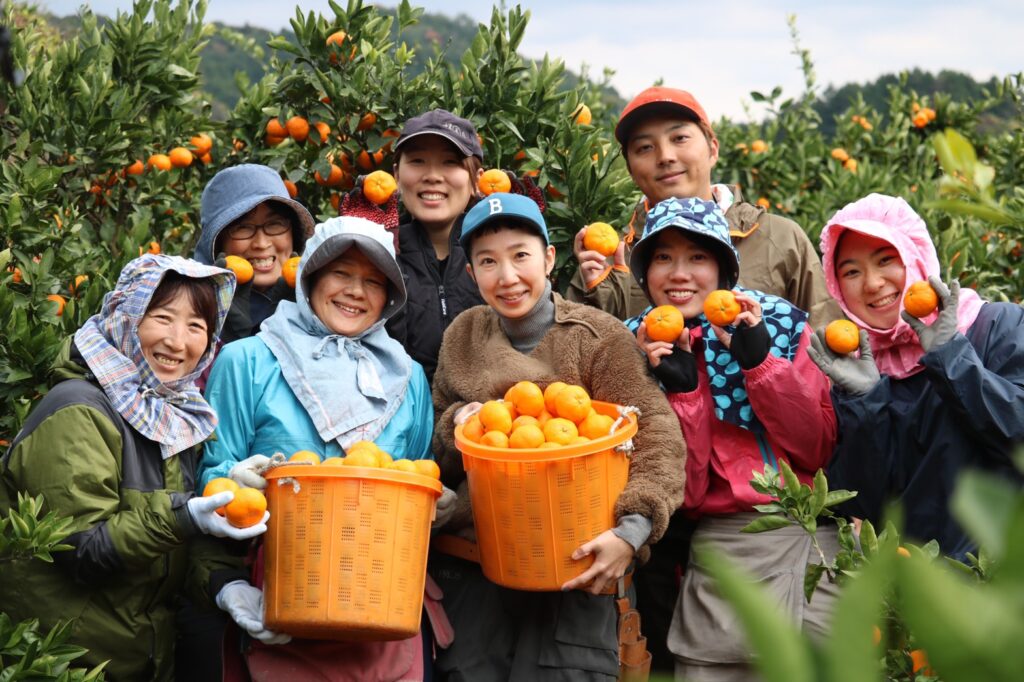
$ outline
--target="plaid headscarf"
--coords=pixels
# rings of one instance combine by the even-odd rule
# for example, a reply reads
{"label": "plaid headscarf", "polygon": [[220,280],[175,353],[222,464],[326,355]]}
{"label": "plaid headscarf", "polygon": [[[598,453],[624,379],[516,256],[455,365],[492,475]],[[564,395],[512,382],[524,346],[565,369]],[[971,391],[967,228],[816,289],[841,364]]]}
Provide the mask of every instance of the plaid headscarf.
{"label": "plaid headscarf", "polygon": [[[235,276],[229,271],[173,256],[147,254],[128,263],[122,271],[114,290],[106,294],[100,313],[90,317],[74,336],[75,345],[117,412],[142,435],[160,444],[162,456],[166,459],[204,440],[213,432],[218,418],[197,387],[195,381],[214,358],[217,338],[227,313],[235,287]],[[158,379],[143,355],[137,331],[155,291],[168,270],[192,278],[212,278],[216,286],[217,320],[212,341],[192,372],[178,380],[165,384]]]}

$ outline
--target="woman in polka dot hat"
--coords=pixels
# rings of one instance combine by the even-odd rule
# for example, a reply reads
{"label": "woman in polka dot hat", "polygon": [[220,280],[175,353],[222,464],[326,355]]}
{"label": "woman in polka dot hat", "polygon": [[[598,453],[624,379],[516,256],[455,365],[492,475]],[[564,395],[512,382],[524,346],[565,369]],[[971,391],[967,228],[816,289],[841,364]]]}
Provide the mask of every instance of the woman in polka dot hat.
{"label": "woman in polka dot hat", "polygon": [[[806,313],[782,298],[736,287],[741,264],[729,237],[728,222],[715,203],[693,198],[663,200],[648,213],[643,235],[631,251],[630,268],[652,304],[676,306],[686,320],[682,333],[673,343],[649,338],[643,314],[627,321],[680,421],[688,451],[683,512],[697,520],[694,544],[710,544],[760,579],[801,626],[813,633],[824,633],[836,592],[825,577],[808,604],[802,593],[807,562],[820,563],[809,536],[798,525],[759,535],[738,532],[760,515],[753,507],[771,501],[749,485],[754,473],[785,460],[803,483],[811,484],[816,470],[827,466],[836,438],[836,420],[829,398],[829,385],[805,352],[812,335]],[[738,680],[750,677],[749,652],[731,607],[719,597],[706,570],[692,556],[686,568],[667,644],[676,658],[676,672],[689,680]],[[741,310],[732,324],[723,327],[710,322],[703,311],[704,301],[716,289],[732,289]],[[817,539],[829,560],[838,551],[837,527],[821,519]]]}

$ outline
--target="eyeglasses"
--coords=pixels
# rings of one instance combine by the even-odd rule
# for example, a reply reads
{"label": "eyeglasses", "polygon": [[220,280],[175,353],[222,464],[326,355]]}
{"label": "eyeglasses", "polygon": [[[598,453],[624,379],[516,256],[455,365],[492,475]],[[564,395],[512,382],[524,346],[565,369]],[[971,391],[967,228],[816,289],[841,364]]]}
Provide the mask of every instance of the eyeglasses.
{"label": "eyeglasses", "polygon": [[245,223],[234,225],[227,228],[227,233],[230,238],[235,239],[246,239],[254,237],[257,231],[260,230],[267,236],[275,236],[283,234],[292,230],[292,225],[288,220],[278,218],[261,224]]}

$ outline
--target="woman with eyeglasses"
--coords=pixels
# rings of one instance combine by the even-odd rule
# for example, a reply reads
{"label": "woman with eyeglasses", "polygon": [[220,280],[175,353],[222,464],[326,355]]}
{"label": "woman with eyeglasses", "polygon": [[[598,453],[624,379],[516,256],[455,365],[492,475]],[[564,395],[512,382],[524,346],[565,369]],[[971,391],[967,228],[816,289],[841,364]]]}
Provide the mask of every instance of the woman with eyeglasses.
{"label": "woman with eyeglasses", "polygon": [[194,256],[195,260],[210,265],[230,255],[245,258],[253,267],[254,277],[247,285],[239,285],[222,336],[223,343],[251,336],[258,330],[263,321],[273,313],[281,300],[294,300],[294,290],[282,279],[282,267],[291,256],[302,252],[306,239],[312,232],[314,221],[308,210],[298,202],[291,199],[283,182],[275,170],[263,165],[245,164],[225,169],[217,173],[204,189],[201,202],[201,232]]}

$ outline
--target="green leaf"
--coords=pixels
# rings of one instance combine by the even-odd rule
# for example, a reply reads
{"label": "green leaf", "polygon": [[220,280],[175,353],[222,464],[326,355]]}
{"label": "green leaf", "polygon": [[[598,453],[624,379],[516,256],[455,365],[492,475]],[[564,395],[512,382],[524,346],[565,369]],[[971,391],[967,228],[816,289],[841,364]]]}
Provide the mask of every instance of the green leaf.
{"label": "green leaf", "polygon": [[824,474],[823,470],[819,468],[815,475],[813,483],[813,491],[810,500],[810,513],[813,517],[817,517],[825,506],[828,492],[828,483]]}
{"label": "green leaf", "polygon": [[944,211],[960,215],[974,216],[996,225],[1009,225],[1014,223],[1013,217],[1001,209],[986,205],[959,200],[945,199],[938,199],[925,202],[925,207],[933,210]]}
{"label": "green leaf", "polygon": [[1011,516],[1018,505],[1019,488],[1008,481],[980,471],[967,469],[959,475],[950,503],[950,507],[958,522],[978,544],[985,547],[997,561],[1004,555],[1009,538],[1006,533],[1009,525]]}
{"label": "green leaf", "polygon": [[775,515],[771,515],[757,518],[739,531],[746,533],[757,533],[769,531],[791,526],[792,524],[785,516]]}
{"label": "green leaf", "polygon": [[830,508],[846,502],[856,497],[858,491],[838,490],[828,491],[824,505],[825,507]]}
{"label": "green leaf", "polygon": [[872,642],[873,627],[881,626],[887,585],[886,576],[890,573],[892,557],[885,557],[867,567],[857,575],[856,579],[845,582],[835,602],[828,635],[822,647],[824,664],[828,682],[875,682],[881,678],[878,660],[884,652]]}
{"label": "green leaf", "polygon": [[707,567],[707,573],[716,579],[719,590],[735,611],[743,628],[757,667],[760,671],[765,682],[815,682],[816,678],[810,648],[800,632],[792,623],[788,615],[781,612],[776,603],[751,577],[736,567],[725,557],[708,547],[694,548],[698,552],[699,562]]}
{"label": "green leaf", "polygon": [[818,586],[820,580],[826,571],[826,566],[822,564],[807,564],[803,585],[805,600],[809,603]]}
{"label": "green leaf", "polygon": [[862,521],[859,536],[862,552],[868,557],[875,556],[878,552],[878,541],[874,527],[870,521],[866,519]]}

